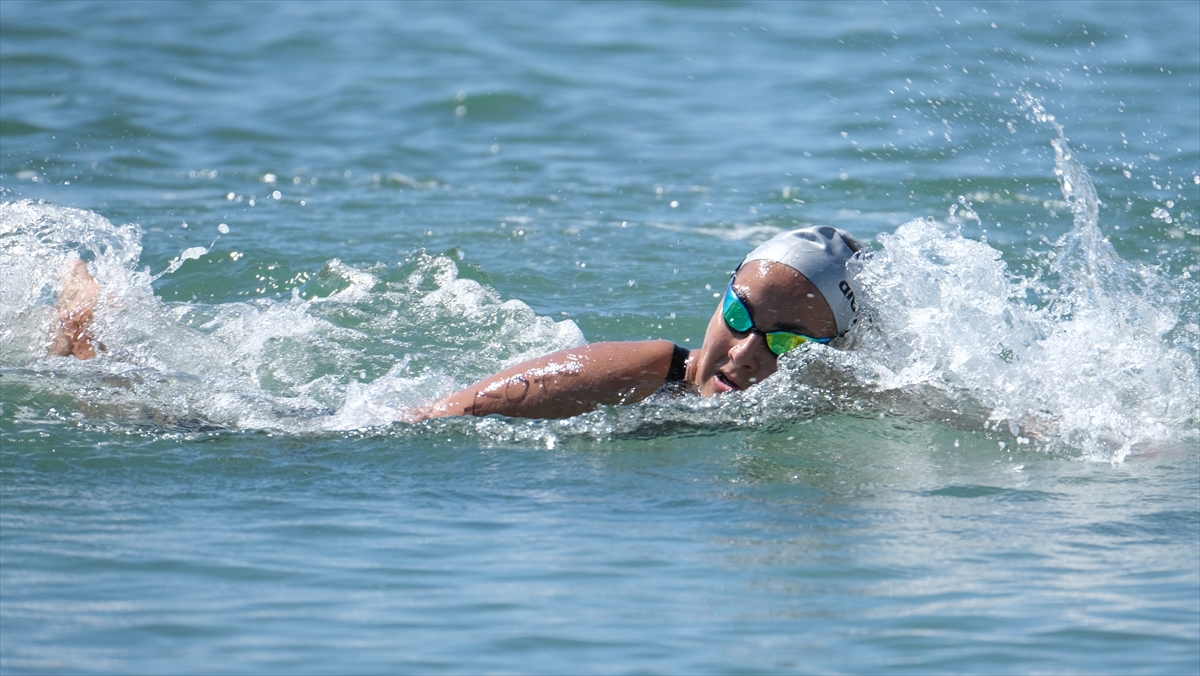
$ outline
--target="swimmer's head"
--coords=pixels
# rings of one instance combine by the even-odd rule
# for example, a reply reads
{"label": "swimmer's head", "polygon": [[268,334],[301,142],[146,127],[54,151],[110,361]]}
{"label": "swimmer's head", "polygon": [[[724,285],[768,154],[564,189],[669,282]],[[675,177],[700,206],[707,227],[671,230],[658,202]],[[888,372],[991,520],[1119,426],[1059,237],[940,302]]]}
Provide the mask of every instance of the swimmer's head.
{"label": "swimmer's head", "polygon": [[[848,233],[831,227],[824,226],[781,233],[748,254],[739,266],[722,302],[716,309],[706,331],[703,346],[693,354],[687,376],[699,389],[702,396],[744,389],[764,380],[776,371],[780,343],[785,351],[794,341],[778,341],[772,346],[771,332],[784,332],[822,343],[844,334],[853,323],[860,295],[847,267],[849,261],[862,246]],[[726,308],[733,310],[727,317]]]}
{"label": "swimmer's head", "polygon": [[848,232],[828,226],[817,226],[781,233],[751,251],[743,260],[739,268],[749,262],[759,260],[779,262],[795,270],[812,282],[832,311],[837,324],[837,335],[844,335],[849,329],[858,311],[858,300],[861,296],[847,264],[861,248],[861,244]]}

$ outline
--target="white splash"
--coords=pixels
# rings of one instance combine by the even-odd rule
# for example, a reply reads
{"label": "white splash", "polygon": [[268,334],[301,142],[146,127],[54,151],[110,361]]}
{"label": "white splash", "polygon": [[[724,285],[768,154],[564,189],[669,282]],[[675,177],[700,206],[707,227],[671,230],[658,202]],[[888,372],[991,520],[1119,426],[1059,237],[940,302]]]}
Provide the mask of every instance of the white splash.
{"label": "white splash", "polygon": [[913,221],[878,239],[883,248],[863,264],[859,273],[870,318],[852,336],[854,350],[829,357],[880,392],[906,392],[925,398],[930,388],[987,411],[986,427],[1010,431],[1019,443],[1037,442],[1050,449],[1079,449],[1088,458],[1119,461],[1142,446],[1194,433],[1200,396],[1194,319],[1179,298],[1197,298],[1192,281],[1164,279],[1156,268],[1123,262],[1099,229],[1099,201],[1086,170],[1075,157],[1058,124],[1031,98],[1027,103],[1033,119],[1054,125],[1055,173],[1074,218],[1074,228],[1036,259],[1042,268],[1029,278],[1011,273],[996,250],[932,219]]}
{"label": "white splash", "polygon": [[190,247],[181,252],[179,256],[173,258],[165,269],[153,277],[152,280],[156,280],[164,275],[172,273],[179,269],[187,260],[197,260],[208,253],[216,241],[208,247]]}
{"label": "white splash", "polygon": [[[24,380],[35,387],[75,397],[100,420],[173,429],[241,428],[295,432],[356,429],[392,423],[399,409],[412,406],[486,374],[538,354],[583,344],[583,336],[573,322],[539,317],[523,302],[501,299],[496,292],[473,281],[458,278],[456,264],[447,257],[419,254],[399,267],[358,268],[333,258],[315,277],[322,286],[306,300],[296,288],[290,298],[216,304],[164,302],[153,293],[150,271],[137,268],[141,232],[137,225],[116,226],[93,213],[26,201],[0,204],[0,378]],[[66,265],[82,257],[103,289],[91,330],[104,349],[99,359],[45,358]],[[211,251],[211,246],[185,249],[159,276]],[[63,374],[62,378],[43,378],[46,373]]]}

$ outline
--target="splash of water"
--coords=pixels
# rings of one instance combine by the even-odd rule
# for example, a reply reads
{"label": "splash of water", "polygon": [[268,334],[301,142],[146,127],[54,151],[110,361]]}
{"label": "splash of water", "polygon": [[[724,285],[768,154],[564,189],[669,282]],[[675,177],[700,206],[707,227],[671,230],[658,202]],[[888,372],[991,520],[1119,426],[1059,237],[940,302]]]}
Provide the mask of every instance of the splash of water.
{"label": "splash of water", "polygon": [[1181,299],[1197,297],[1188,280],[1165,280],[1156,268],[1124,262],[1099,229],[1100,202],[1086,169],[1077,159],[1057,122],[1031,97],[1025,102],[1032,120],[1053,126],[1056,177],[1073,216],[1073,228],[1040,257],[1042,268],[1027,278],[1009,272],[998,251],[932,219],[908,223],[878,239],[883,248],[861,266],[860,277],[870,318],[853,336],[855,351],[829,357],[879,392],[909,392],[913,398],[929,398],[932,390],[951,394],[950,412],[976,406],[986,412],[986,427],[1008,430],[1018,443],[1035,443],[1049,449],[1075,449],[1088,458],[1120,461],[1137,449],[1195,433],[1200,384],[1197,376],[1196,323]]}
{"label": "splash of water", "polygon": [[[89,420],[187,430],[240,428],[306,432],[355,429],[392,423],[397,412],[501,368],[546,352],[583,344],[583,337],[572,321],[554,322],[472,280],[460,279],[453,259],[418,252],[398,267],[357,268],[331,259],[309,285],[307,299],[296,288],[290,298],[210,305],[199,303],[166,304],[154,294],[151,282],[159,276],[137,268],[141,232],[137,225],[116,226],[94,213],[27,201],[0,204],[0,267],[4,291],[0,303],[0,377],[71,397]],[[82,257],[102,288],[91,332],[106,347],[101,358],[84,362],[71,358],[45,357],[56,315],[53,308],[68,262]],[[199,247],[185,250],[161,275],[208,251]]]}

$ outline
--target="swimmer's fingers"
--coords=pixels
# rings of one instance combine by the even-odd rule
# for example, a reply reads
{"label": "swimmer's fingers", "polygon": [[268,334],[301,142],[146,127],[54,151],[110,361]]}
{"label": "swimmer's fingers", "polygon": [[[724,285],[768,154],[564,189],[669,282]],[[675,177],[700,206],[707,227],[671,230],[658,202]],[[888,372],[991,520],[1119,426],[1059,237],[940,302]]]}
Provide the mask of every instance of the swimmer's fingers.
{"label": "swimmer's fingers", "polygon": [[63,357],[72,355],[73,346],[73,342],[66,331],[59,329],[53,337],[52,342],[47,352],[47,356],[59,356]]}

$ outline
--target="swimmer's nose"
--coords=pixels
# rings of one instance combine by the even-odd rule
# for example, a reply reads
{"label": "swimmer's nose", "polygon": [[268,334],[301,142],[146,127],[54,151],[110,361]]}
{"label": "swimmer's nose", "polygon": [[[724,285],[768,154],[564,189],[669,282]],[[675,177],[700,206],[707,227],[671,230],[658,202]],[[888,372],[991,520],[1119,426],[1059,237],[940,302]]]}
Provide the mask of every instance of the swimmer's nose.
{"label": "swimmer's nose", "polygon": [[751,373],[758,371],[764,358],[770,353],[763,336],[752,332],[742,339],[735,342],[730,348],[728,355],[731,363],[735,368],[744,369]]}

